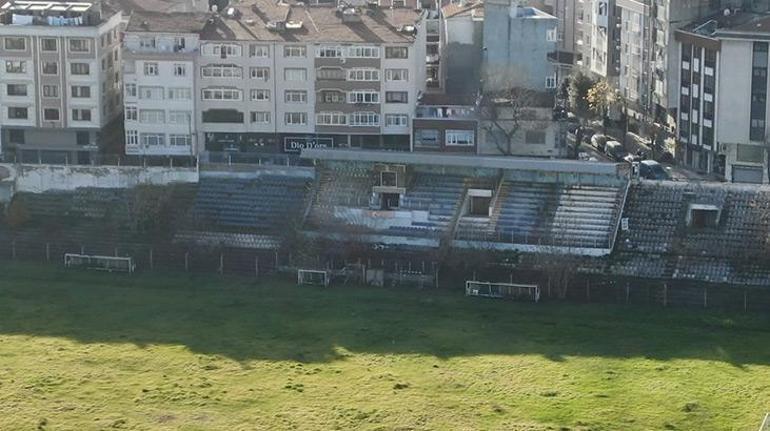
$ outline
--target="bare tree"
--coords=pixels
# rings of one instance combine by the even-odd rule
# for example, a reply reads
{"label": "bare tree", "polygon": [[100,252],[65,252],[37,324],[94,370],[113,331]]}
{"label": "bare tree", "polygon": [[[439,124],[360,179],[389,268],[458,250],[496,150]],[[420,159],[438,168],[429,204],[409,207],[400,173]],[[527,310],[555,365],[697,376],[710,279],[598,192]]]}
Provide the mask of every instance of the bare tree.
{"label": "bare tree", "polygon": [[482,97],[479,107],[481,129],[485,131],[487,139],[492,140],[497,150],[502,154],[508,156],[513,155],[515,145],[521,138],[520,134],[525,128],[538,129],[543,129],[547,127],[549,120],[538,114],[537,109],[552,108],[544,105],[544,100],[549,98],[541,93],[523,88],[512,88],[506,90],[502,90],[487,94]]}

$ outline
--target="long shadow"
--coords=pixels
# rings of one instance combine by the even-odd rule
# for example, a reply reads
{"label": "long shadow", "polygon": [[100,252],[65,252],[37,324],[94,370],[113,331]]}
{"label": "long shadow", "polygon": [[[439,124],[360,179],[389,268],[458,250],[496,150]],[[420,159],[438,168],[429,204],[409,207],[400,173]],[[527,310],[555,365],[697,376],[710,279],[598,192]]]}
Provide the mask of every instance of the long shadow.
{"label": "long shadow", "polygon": [[317,288],[297,287],[282,281],[258,284],[250,280],[181,274],[133,276],[69,272],[59,269],[1,265],[0,275],[0,334],[62,337],[84,343],[132,343],[139,346],[159,344],[183,345],[197,353],[224,356],[239,361],[266,359],[320,362],[343,360],[351,353],[431,355],[441,359],[462,356],[536,354],[558,362],[575,356],[588,357],[713,360],[740,366],[751,364],[770,364],[770,329],[767,316],[729,316],[689,310],[656,310],[603,305],[525,304],[462,297],[454,292],[403,290],[380,290],[372,288]]}

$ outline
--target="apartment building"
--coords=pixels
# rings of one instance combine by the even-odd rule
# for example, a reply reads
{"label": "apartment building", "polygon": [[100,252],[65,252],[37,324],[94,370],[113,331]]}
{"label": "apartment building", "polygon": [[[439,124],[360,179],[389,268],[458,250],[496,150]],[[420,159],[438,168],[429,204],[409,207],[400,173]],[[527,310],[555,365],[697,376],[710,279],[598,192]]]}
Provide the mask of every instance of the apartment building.
{"label": "apartment building", "polygon": [[675,71],[679,76],[680,86],[677,90],[677,136],[681,160],[691,167],[707,173],[716,172],[733,182],[768,183],[768,112],[768,70],[770,66],[770,15],[730,9],[676,32],[679,63]]}
{"label": "apartment building", "polygon": [[122,14],[105,2],[84,2],[11,0],[0,7],[0,116],[0,141],[3,153],[12,158],[63,163],[69,161],[88,162],[100,143],[102,129],[122,111],[121,89],[122,85],[120,66],[121,61],[120,36]]}
{"label": "apartment building", "polygon": [[[197,64],[200,44],[199,35],[208,23],[209,15],[204,13],[166,13],[134,12],[126,28],[123,45],[125,155],[176,156],[194,155],[198,153],[196,132],[198,128],[196,85],[198,73]],[[216,73],[226,73],[220,67]]]}

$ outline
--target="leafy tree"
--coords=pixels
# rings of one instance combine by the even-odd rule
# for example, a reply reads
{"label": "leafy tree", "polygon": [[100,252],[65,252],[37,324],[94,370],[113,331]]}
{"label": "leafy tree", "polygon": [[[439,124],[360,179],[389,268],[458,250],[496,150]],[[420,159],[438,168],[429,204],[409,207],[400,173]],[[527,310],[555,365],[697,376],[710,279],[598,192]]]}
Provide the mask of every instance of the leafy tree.
{"label": "leafy tree", "polygon": [[609,109],[618,101],[618,96],[614,88],[605,80],[601,80],[592,86],[588,92],[587,99],[591,110],[602,118],[604,124],[609,114]]}
{"label": "leafy tree", "polygon": [[568,90],[570,109],[578,115],[585,118],[591,114],[590,106],[588,100],[588,94],[590,89],[594,86],[595,82],[589,76],[582,73],[577,73],[569,79],[569,85]]}

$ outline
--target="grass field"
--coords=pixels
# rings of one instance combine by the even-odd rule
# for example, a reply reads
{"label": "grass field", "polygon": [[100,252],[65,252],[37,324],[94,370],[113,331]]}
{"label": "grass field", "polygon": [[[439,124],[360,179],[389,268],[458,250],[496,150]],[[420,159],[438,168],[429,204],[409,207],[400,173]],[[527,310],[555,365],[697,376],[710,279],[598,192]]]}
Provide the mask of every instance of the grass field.
{"label": "grass field", "polygon": [[297,287],[278,281],[258,285],[249,280],[181,275],[119,275],[76,273],[46,267],[2,265],[0,273],[0,430],[482,430],[756,430],[770,403],[770,318],[754,315],[724,315],[694,311],[558,304],[535,305],[466,298],[455,292],[335,288],[325,290]]}

